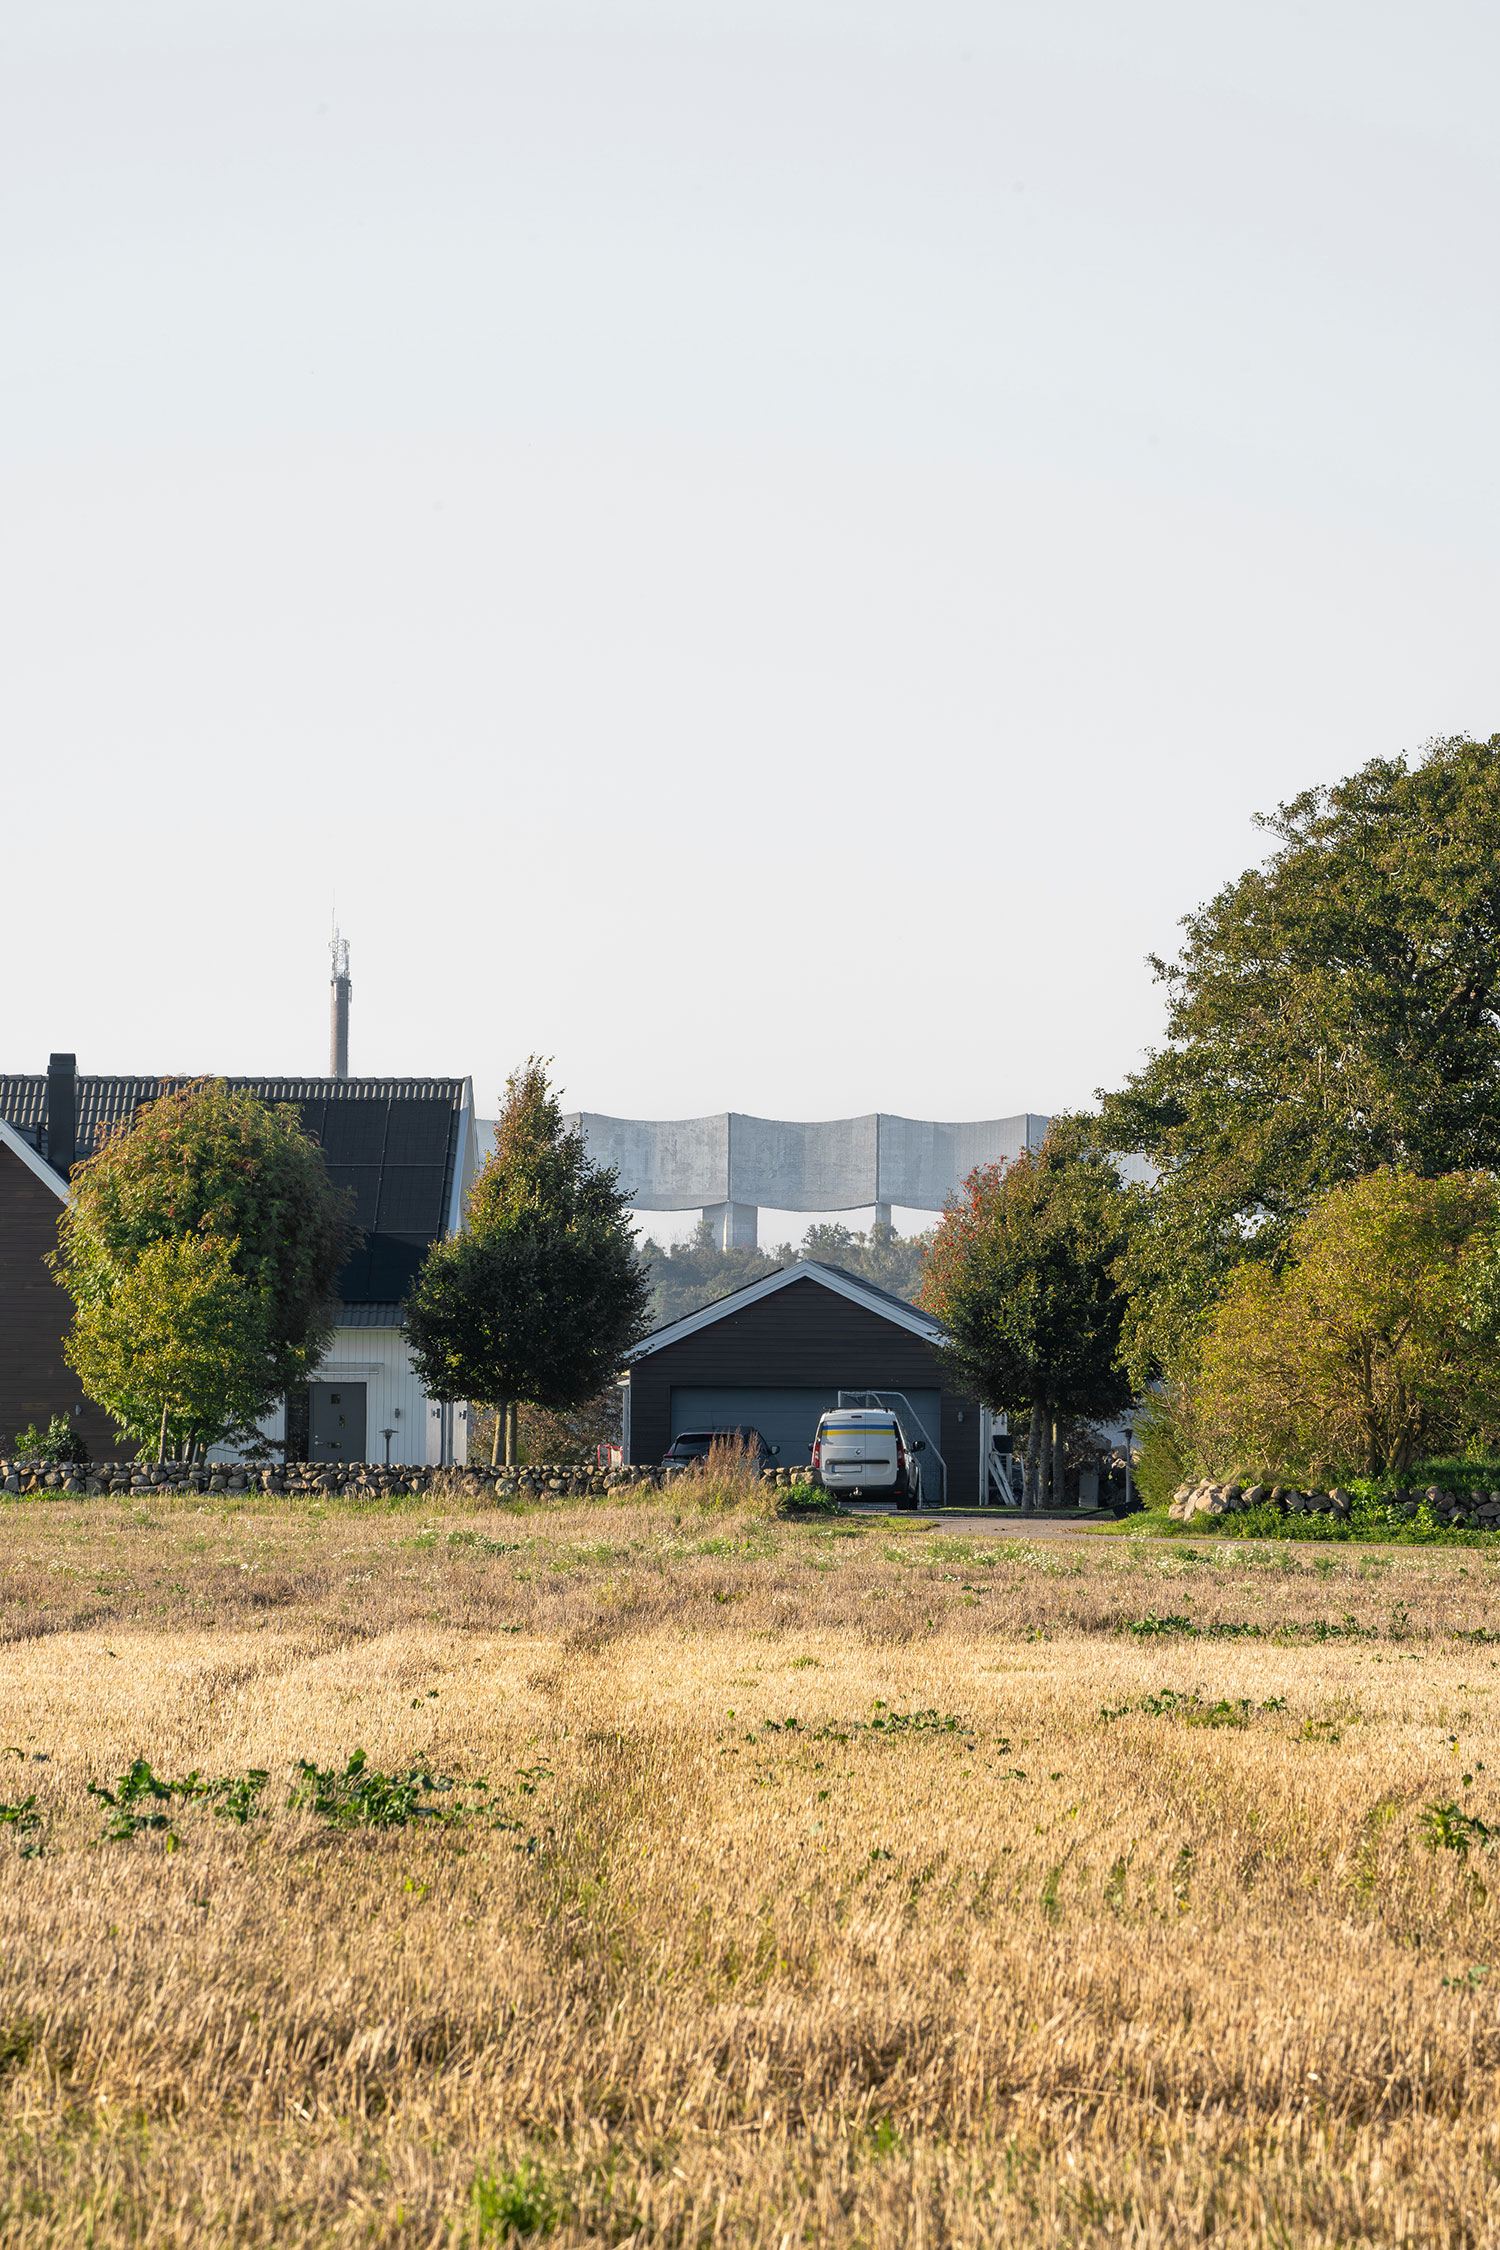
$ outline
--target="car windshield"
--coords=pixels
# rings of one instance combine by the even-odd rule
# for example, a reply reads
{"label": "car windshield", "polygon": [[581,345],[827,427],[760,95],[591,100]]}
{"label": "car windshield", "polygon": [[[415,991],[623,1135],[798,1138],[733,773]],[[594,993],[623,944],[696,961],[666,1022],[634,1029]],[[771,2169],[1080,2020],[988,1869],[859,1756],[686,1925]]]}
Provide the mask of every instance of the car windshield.
{"label": "car windshield", "polygon": [[713,1441],[710,1433],[692,1433],[679,1436],[672,1441],[671,1451],[698,1454],[707,1454]]}

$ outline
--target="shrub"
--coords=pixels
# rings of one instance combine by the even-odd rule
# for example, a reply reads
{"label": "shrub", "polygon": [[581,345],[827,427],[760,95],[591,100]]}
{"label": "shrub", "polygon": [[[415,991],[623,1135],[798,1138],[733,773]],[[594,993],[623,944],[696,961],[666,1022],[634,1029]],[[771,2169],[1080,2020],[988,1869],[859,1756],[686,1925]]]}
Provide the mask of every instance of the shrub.
{"label": "shrub", "polygon": [[19,1456],[55,1464],[86,1464],[90,1458],[87,1444],[66,1413],[52,1416],[44,1432],[34,1425],[17,1433],[14,1448]]}
{"label": "shrub", "polygon": [[1497,1197],[1493,1179],[1475,1172],[1428,1180],[1384,1169],[1322,1195],[1291,1238],[1289,1262],[1280,1274],[1259,1263],[1242,1266],[1232,1277],[1202,1340],[1192,1400],[1196,1434],[1206,1460],[1219,1470],[1323,1483],[1339,1470],[1400,1477],[1420,1450],[1458,1444],[1500,1420],[1500,1364],[1484,1320],[1475,1317],[1476,1284],[1490,1266]]}
{"label": "shrub", "polygon": [[1133,1479],[1146,1508],[1165,1509],[1178,1486],[1188,1479],[1192,1463],[1180,1391],[1174,1386],[1149,1395],[1136,1420],[1136,1456],[1133,1466]]}

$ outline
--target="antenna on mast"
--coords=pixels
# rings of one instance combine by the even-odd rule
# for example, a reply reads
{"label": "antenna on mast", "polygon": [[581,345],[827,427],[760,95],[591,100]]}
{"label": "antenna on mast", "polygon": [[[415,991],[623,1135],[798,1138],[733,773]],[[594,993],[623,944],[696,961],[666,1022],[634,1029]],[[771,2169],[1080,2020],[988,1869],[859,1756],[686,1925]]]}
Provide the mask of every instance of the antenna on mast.
{"label": "antenna on mast", "polygon": [[349,1014],[351,990],[348,941],[340,936],[335,918],[331,938],[331,1075],[337,1079],[347,1079],[349,1075]]}

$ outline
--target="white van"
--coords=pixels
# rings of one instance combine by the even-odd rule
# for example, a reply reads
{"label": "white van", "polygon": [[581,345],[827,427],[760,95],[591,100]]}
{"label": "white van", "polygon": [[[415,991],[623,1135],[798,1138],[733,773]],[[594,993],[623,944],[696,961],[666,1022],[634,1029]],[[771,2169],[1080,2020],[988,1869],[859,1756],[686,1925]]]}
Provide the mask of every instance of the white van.
{"label": "white van", "polygon": [[925,1439],[909,1439],[895,1414],[885,1410],[842,1409],[822,1415],[812,1449],[811,1464],[816,1481],[828,1492],[895,1499],[900,1506],[922,1506],[922,1467],[915,1457],[925,1449]]}

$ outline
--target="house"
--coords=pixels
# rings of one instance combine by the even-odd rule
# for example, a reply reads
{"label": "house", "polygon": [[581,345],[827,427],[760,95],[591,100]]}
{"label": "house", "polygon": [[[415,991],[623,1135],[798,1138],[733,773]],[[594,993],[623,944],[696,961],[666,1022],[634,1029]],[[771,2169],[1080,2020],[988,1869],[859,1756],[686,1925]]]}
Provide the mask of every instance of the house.
{"label": "house", "polygon": [[[227,1078],[267,1102],[292,1104],[322,1148],[334,1185],[352,1187],[362,1240],[339,1276],[335,1333],[316,1380],[264,1424],[267,1437],[287,1443],[291,1458],[437,1463],[466,1459],[466,1408],[426,1397],[400,1333],[403,1300],[431,1244],[460,1227],[475,1169],[474,1102],[469,1079]],[[78,1075],[73,1055],[58,1054],[45,1075],[0,1076],[0,1451],[10,1446],[18,1429],[62,1411],[73,1416],[96,1457],[107,1457],[119,1442],[107,1416],[86,1402],[61,1353],[72,1307],[41,1261],[55,1244],[57,1216],[73,1166],[92,1154],[108,1132],[181,1079]]]}
{"label": "house", "polygon": [[812,1260],[779,1269],[648,1336],[629,1356],[623,1450],[628,1461],[659,1462],[675,1435],[700,1428],[754,1428],[779,1449],[781,1465],[807,1461],[819,1416],[840,1404],[840,1393],[877,1393],[868,1403],[892,1405],[912,1433],[928,1439],[923,1471],[929,1500],[970,1507],[984,1500],[991,1422],[973,1399],[956,1390],[939,1354],[944,1332],[933,1316],[850,1272]]}

